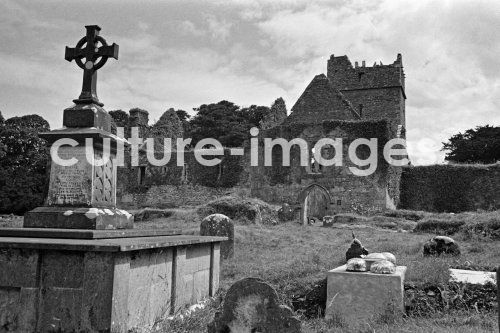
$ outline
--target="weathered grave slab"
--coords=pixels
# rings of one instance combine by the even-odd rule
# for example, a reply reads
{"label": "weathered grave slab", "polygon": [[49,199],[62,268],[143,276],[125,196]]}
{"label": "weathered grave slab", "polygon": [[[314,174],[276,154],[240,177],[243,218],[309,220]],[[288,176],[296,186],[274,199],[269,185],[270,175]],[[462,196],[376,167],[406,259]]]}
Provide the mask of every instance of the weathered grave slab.
{"label": "weathered grave slab", "polygon": [[234,224],[229,217],[222,214],[211,214],[203,219],[200,225],[200,236],[219,236],[226,237],[229,239],[221,243],[221,257],[225,259],[232,258],[234,255]]}
{"label": "weathered grave slab", "polygon": [[497,283],[494,272],[478,271],[465,270],[457,269],[449,269],[450,273],[450,281],[458,282],[462,283],[481,284],[483,285],[489,282],[493,283]]}
{"label": "weathered grave slab", "polygon": [[328,319],[336,318],[342,321],[349,322],[361,322],[365,321],[376,320],[383,316],[389,316],[401,314],[404,310],[404,279],[406,270],[406,266],[397,266],[395,274],[376,274],[369,272],[350,272],[346,271],[346,264],[331,270],[327,274],[327,299],[325,317]]}
{"label": "weathered grave slab", "polygon": [[225,297],[222,312],[216,314],[213,322],[208,325],[208,333],[245,332],[276,333],[294,333],[301,332],[301,323],[293,314],[292,310],[286,306],[280,305],[277,293],[271,286],[262,280],[257,278],[244,278],[231,286]]}

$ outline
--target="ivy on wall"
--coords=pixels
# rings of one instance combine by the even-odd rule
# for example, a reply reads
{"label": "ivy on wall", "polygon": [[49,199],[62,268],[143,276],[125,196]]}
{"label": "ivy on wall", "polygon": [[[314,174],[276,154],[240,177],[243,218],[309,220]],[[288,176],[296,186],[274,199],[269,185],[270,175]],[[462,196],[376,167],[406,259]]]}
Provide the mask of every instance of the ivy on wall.
{"label": "ivy on wall", "polygon": [[406,209],[431,211],[436,212],[453,212],[474,211],[478,209],[492,210],[500,209],[500,165],[438,165],[411,167],[403,167],[399,208]]}

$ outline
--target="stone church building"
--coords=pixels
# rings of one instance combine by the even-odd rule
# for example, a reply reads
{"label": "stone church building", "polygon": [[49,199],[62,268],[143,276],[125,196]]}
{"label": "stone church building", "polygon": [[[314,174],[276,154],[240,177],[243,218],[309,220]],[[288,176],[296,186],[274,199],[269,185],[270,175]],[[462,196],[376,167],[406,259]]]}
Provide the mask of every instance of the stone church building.
{"label": "stone church building", "polygon": [[[305,221],[341,212],[351,212],[366,213],[395,208],[399,201],[399,185],[401,177],[401,167],[395,167],[387,163],[383,156],[384,143],[394,138],[405,138],[405,78],[401,56],[399,53],[392,64],[385,65],[375,63],[372,67],[366,67],[365,62],[352,64],[347,56],[331,56],[327,65],[327,73],[315,76],[292,108],[288,117],[282,98],[279,108],[271,108],[277,114],[269,114],[260,125],[259,143],[262,148],[263,138],[305,139],[311,149],[320,138],[343,138],[343,166],[321,166],[312,158],[307,166],[300,166],[300,151],[298,145],[291,148],[291,166],[282,166],[282,151],[280,146],[275,146],[272,151],[272,166],[264,166],[262,162],[264,149],[259,149],[259,166],[251,166],[247,142],[244,156],[224,156],[223,163],[214,167],[202,167],[189,155],[183,167],[176,166],[174,158],[166,167],[155,167],[145,164],[128,171],[128,180],[121,182],[133,186],[144,182],[156,187],[149,197],[164,202],[190,202],[208,188],[226,188],[223,193],[227,194],[234,190],[277,204],[287,203],[294,207],[301,208],[301,219]],[[376,138],[378,142],[376,171],[368,176],[355,176],[348,168],[355,165],[348,159],[348,145],[358,138]],[[130,111],[130,126],[147,127],[147,112],[140,110]],[[359,159],[365,159],[371,154],[367,146],[361,146],[356,150]],[[335,150],[330,145],[321,152],[324,158],[332,158]],[[165,116],[164,126],[171,126],[176,115]],[[120,189],[122,194],[127,194],[127,189]]]}
{"label": "stone church building", "polygon": [[[315,76],[292,108],[291,113],[280,125],[260,132],[260,137],[293,139],[302,138],[308,142],[309,148],[322,138],[343,138],[343,166],[319,166],[312,157],[308,166],[301,166],[299,156],[300,152],[298,147],[292,147],[290,167],[281,166],[282,151],[280,146],[275,146],[272,152],[273,166],[267,167],[261,165],[250,168],[248,183],[251,189],[251,195],[270,202],[285,202],[300,208],[302,221],[342,212],[366,213],[395,208],[399,200],[399,186],[401,175],[401,167],[395,167],[387,163],[383,156],[383,144],[394,138],[405,138],[405,78],[401,57],[399,53],[393,64],[385,65],[375,63],[372,67],[366,67],[364,60],[360,66],[357,62],[353,65],[347,56],[331,56],[327,65],[327,73]],[[354,164],[347,158],[349,143],[358,138],[376,138],[378,142],[376,171],[368,176],[356,176],[348,168]],[[368,146],[361,146],[356,151],[360,159],[367,159],[369,152]],[[335,152],[332,147],[321,152],[324,158],[332,158]]]}

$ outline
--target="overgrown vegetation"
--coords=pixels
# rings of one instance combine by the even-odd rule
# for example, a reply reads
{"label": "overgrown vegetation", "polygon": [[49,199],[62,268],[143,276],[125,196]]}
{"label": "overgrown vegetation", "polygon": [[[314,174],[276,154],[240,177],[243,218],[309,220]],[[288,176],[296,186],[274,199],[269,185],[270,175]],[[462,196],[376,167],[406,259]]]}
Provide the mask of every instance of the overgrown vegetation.
{"label": "overgrown vegetation", "polygon": [[403,170],[400,189],[401,189],[399,208],[413,210],[421,210],[433,212],[454,212],[475,211],[479,209],[488,210],[500,209],[500,164],[493,165],[438,165],[411,167],[405,167]]}
{"label": "overgrown vegetation", "polygon": [[208,215],[217,213],[225,215],[232,219],[244,224],[252,223],[261,224],[277,224],[277,212],[276,208],[258,199],[241,198],[234,196],[225,196],[210,202],[205,205],[198,208],[198,215],[202,218]]}
{"label": "overgrown vegetation", "polygon": [[42,132],[46,132],[50,129],[48,122],[38,115],[28,115],[20,117],[12,117],[0,123],[0,213],[9,213],[22,214],[42,204],[46,193],[47,167],[49,156],[45,141],[37,135]]}
{"label": "overgrown vegetation", "polygon": [[488,212],[478,213],[466,212],[458,214],[428,214],[428,217],[421,219],[418,223],[414,231],[419,232],[425,232],[443,235],[451,235],[458,234],[467,239],[472,239],[478,237],[500,240],[500,211],[496,211],[492,212]]}
{"label": "overgrown vegetation", "polygon": [[[271,283],[277,290],[283,303],[291,306],[302,319],[304,332],[450,332],[490,332],[496,329],[496,289],[491,285],[480,287],[449,282],[449,267],[491,269],[497,266],[500,241],[488,239],[461,239],[462,257],[423,258],[422,253],[423,243],[433,235],[428,234],[391,232],[371,226],[360,226],[325,228],[299,225],[295,222],[272,226],[241,225],[236,219],[235,236],[235,258],[222,261],[221,280],[221,296],[237,280],[250,276],[259,277]],[[351,239],[351,229],[355,229],[356,235],[371,252],[388,251],[395,254],[399,265],[408,266],[405,289],[407,315],[401,318],[384,318],[365,327],[356,327],[351,323],[336,321],[326,322],[322,316],[325,294],[325,272],[342,264]],[[207,307],[183,318],[165,322],[158,332],[206,332],[206,326],[220,305],[220,297]],[[419,212],[400,212],[401,216],[413,216]],[[189,226],[197,227],[199,222],[190,222],[186,219]]]}

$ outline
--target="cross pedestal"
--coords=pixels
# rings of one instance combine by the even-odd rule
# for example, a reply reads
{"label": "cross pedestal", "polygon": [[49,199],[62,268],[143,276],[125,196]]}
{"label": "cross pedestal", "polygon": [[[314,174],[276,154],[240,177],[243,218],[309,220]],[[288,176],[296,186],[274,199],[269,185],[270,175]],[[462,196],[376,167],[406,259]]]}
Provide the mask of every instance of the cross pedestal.
{"label": "cross pedestal", "polygon": [[[119,138],[112,134],[101,129],[91,128],[65,128],[40,135],[51,145],[59,139],[70,139],[76,146],[64,145],[57,150],[58,160],[51,159],[50,179],[48,193],[44,207],[39,207],[25,214],[24,227],[79,229],[121,229],[133,227],[133,217],[127,212],[116,208],[116,176],[117,172],[116,157],[117,146],[125,146],[126,140]],[[103,145],[108,145],[108,153],[103,150]],[[75,159],[71,165],[61,165],[72,160]],[[86,145],[87,140],[92,140],[90,145]]]}
{"label": "cross pedestal", "polygon": [[[95,91],[96,72],[109,56],[117,59],[118,45],[107,46],[104,39],[98,36],[99,26],[87,26],[87,36],[78,42],[77,47],[66,51],[66,60],[75,60],[85,70],[82,93],[73,106],[64,111],[64,128],[40,135],[51,145],[61,139],[67,140],[58,149],[57,159],[52,158],[48,194],[44,205],[26,213],[23,228],[0,228],[0,327],[17,332],[128,332],[136,328],[142,330],[150,328],[158,321],[203,298],[216,295],[219,279],[220,242],[227,237],[206,237],[180,234],[179,230],[133,230],[133,215],[116,207],[116,160],[117,148],[128,143],[110,133],[111,118],[98,100]],[[104,46],[98,47],[96,42],[101,42]]]}

